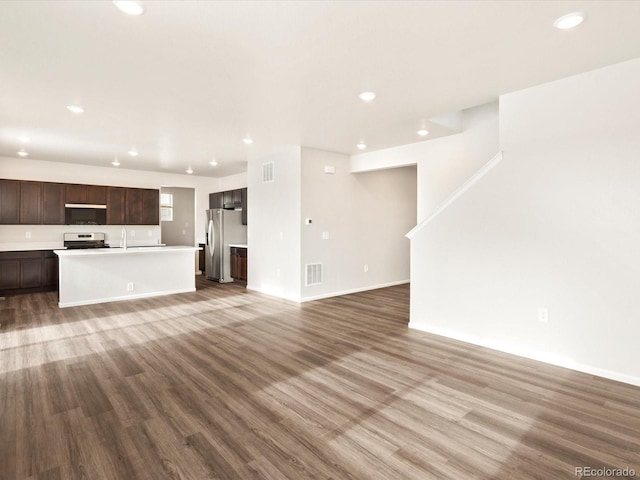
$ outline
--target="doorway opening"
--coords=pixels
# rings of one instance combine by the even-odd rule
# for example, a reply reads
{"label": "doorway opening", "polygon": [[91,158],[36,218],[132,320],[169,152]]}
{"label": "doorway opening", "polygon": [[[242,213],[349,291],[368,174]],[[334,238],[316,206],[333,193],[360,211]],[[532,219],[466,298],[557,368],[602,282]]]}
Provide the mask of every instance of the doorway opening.
{"label": "doorway opening", "polygon": [[195,213],[195,188],[171,187],[161,187],[160,191],[161,229],[161,239],[162,243],[168,246],[174,246],[178,245],[191,246],[195,246],[195,227],[194,223]]}

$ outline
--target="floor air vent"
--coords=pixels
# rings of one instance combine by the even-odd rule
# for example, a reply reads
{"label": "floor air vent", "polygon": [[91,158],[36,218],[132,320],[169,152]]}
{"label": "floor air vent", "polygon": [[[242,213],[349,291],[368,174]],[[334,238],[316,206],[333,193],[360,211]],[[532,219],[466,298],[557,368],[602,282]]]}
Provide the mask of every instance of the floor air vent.
{"label": "floor air vent", "polygon": [[263,181],[264,182],[273,182],[274,180],[274,166],[273,162],[269,162],[271,163],[266,163],[262,165]]}
{"label": "floor air vent", "polygon": [[322,284],[322,263],[318,263],[314,264],[305,264],[306,272],[306,277],[305,286],[309,286]]}

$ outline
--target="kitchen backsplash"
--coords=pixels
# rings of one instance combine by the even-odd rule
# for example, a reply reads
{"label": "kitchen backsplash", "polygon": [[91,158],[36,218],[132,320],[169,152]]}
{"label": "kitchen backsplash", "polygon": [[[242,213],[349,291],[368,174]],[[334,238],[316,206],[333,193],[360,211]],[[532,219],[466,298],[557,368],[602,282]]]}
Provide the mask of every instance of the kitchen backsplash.
{"label": "kitchen backsplash", "polygon": [[[68,225],[0,225],[0,245],[4,243],[23,243],[27,246],[32,244],[57,243],[62,247],[63,233],[76,233],[99,232],[106,234],[106,242],[114,246],[120,245],[123,226],[108,226],[104,225],[98,226]],[[128,236],[127,241],[129,246],[161,243],[161,226],[128,226],[127,231]]]}

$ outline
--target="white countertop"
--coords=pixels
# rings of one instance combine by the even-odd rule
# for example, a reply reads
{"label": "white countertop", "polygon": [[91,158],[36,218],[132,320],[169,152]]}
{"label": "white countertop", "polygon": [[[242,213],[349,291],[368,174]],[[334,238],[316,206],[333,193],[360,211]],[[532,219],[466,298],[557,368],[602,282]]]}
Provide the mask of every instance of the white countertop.
{"label": "white countertop", "polygon": [[122,255],[129,254],[152,253],[166,253],[180,251],[196,251],[201,249],[199,247],[191,246],[156,246],[142,247],[139,246],[135,247],[129,247],[126,249],[117,247],[107,248],[83,249],[59,250],[53,251],[59,256],[82,256],[105,255]]}
{"label": "white countertop", "polygon": [[4,243],[0,243],[0,252],[21,251],[49,250],[63,249],[63,241],[57,242],[26,242]]}
{"label": "white countertop", "polygon": [[248,248],[247,244],[229,244],[230,247],[241,248]]}
{"label": "white countertop", "polygon": [[[143,243],[137,242],[139,243],[133,242],[128,242],[128,248],[143,247],[163,247],[167,245],[163,243],[147,243],[141,242]],[[109,247],[112,248],[122,248],[121,245],[120,241],[116,241],[118,242],[106,242]]]}

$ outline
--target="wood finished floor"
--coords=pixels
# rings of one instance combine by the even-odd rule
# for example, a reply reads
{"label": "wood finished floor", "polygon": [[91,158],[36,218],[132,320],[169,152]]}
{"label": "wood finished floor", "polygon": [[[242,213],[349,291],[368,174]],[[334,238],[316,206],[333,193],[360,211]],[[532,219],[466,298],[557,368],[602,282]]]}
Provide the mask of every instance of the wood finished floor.
{"label": "wood finished floor", "polygon": [[408,285],[297,305],[253,293],[237,285],[220,285],[198,279],[197,293],[58,310],[53,292],[0,299],[0,478],[41,480],[230,479],[385,479],[575,479],[575,467],[633,467],[640,477],[640,388],[550,366],[408,329]]}

